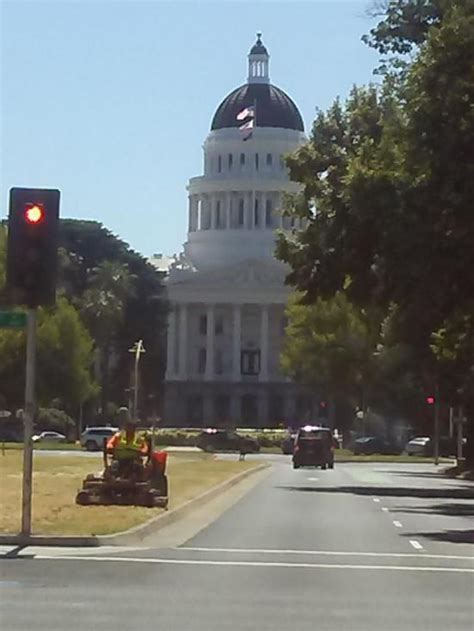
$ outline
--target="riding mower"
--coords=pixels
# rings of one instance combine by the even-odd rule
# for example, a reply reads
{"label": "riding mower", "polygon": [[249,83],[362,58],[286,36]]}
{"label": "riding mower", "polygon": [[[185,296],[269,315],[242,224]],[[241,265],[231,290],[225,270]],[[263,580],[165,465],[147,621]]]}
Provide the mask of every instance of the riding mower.
{"label": "riding mower", "polygon": [[168,483],[166,473],[167,452],[153,451],[150,439],[148,439],[148,456],[138,455],[130,460],[120,461],[116,459],[108,452],[106,443],[104,439],[103,455],[104,471],[99,474],[88,474],[82,484],[82,489],[76,494],[76,503],[82,505],[132,505],[168,508]]}

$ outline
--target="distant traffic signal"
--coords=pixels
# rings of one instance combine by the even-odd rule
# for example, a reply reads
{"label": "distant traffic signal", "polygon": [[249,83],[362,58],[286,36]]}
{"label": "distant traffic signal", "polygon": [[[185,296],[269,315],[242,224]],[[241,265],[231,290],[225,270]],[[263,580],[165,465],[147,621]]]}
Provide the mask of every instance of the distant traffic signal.
{"label": "distant traffic signal", "polygon": [[435,401],[435,397],[431,395],[430,395],[426,397],[426,403],[429,405],[434,405]]}
{"label": "distant traffic signal", "polygon": [[322,417],[327,417],[327,402],[323,400],[319,402],[319,416]]}
{"label": "distant traffic signal", "polygon": [[10,201],[8,225],[7,266],[7,289],[10,300],[13,304],[26,305],[32,308],[42,305],[51,305],[55,303],[57,264],[57,250],[60,194],[58,190],[44,189],[11,188],[10,193]]}

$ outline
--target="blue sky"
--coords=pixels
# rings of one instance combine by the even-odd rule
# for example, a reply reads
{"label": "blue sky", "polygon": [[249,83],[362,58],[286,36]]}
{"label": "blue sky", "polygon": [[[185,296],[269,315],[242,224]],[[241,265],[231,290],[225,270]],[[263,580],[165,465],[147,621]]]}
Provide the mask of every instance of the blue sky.
{"label": "blue sky", "polygon": [[8,191],[11,186],[56,187],[62,190],[61,213],[63,217],[97,219],[137,250],[147,255],[157,252],[169,254],[179,251],[186,237],[187,197],[185,187],[189,178],[202,173],[202,143],[207,134],[214,111],[227,93],[246,80],[247,54],[259,29],[270,54],[270,80],[289,93],[299,107],[308,130],[317,107],[326,109],[338,95],[345,97],[352,86],[374,80],[372,72],[377,63],[377,54],[362,43],[360,38],[373,24],[366,12],[371,0],[287,2],[179,2],[114,2],[110,1],[10,2],[2,1],[2,51],[1,116],[2,136],[0,218],[7,215]]}

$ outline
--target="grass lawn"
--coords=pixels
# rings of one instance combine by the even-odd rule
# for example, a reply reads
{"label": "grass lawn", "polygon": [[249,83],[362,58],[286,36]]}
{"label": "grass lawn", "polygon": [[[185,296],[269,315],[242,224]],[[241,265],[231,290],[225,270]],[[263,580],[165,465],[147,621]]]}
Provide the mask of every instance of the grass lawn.
{"label": "grass lawn", "polygon": [[[102,454],[87,458],[75,455],[48,455],[37,452],[34,457],[34,472],[32,529],[34,534],[89,535],[108,534],[125,530],[143,522],[161,513],[164,509],[127,506],[80,506],[75,504],[75,496],[86,474],[100,471],[102,467]],[[237,453],[235,460],[217,460],[207,454],[184,453],[169,455],[167,472],[169,481],[170,509],[174,508],[237,473],[259,465],[254,461],[239,462]],[[22,452],[17,450],[6,450],[0,457],[0,533],[18,533],[20,528],[22,472]]]}

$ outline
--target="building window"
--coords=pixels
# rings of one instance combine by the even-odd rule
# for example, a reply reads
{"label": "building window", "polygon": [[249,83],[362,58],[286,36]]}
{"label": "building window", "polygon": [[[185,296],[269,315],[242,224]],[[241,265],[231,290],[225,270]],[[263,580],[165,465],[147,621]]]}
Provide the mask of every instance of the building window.
{"label": "building window", "polygon": [[201,314],[199,320],[199,332],[202,336],[207,334],[207,315],[205,314]]}
{"label": "building window", "polygon": [[272,203],[271,199],[267,199],[266,201],[265,216],[265,223],[266,227],[272,227]]}
{"label": "building window", "polygon": [[259,214],[259,200],[257,199],[255,199],[254,208],[254,226],[257,227],[258,227],[260,222],[259,219],[260,219]]}
{"label": "building window", "polygon": [[222,351],[218,348],[215,353],[215,372],[218,376],[223,374],[223,360]]}
{"label": "building window", "polygon": [[260,351],[256,350],[241,351],[241,374],[246,375],[258,375],[260,371]]}
{"label": "building window", "polygon": [[266,162],[267,166],[272,166],[272,154],[270,153],[268,153],[266,157]]}
{"label": "building window", "polygon": [[259,169],[259,155],[257,152],[255,155],[255,170],[258,171]]}
{"label": "building window", "polygon": [[205,348],[201,348],[200,350],[199,348],[198,359],[198,374],[203,374],[205,373],[206,365],[206,350]]}
{"label": "building window", "polygon": [[222,158],[219,154],[218,159],[218,172],[221,173],[222,171]]}
{"label": "building window", "polygon": [[228,154],[228,169],[231,170],[233,165],[233,154]]}
{"label": "building window", "polygon": [[240,155],[240,165],[243,166],[245,165],[245,155],[246,154],[242,153]]}
{"label": "building window", "polygon": [[222,314],[218,314],[216,317],[215,322],[215,334],[218,335],[222,335],[224,331],[224,318]]}
{"label": "building window", "polygon": [[219,200],[216,202],[215,213],[215,224],[217,229],[221,228],[223,226],[222,225],[221,204]]}
{"label": "building window", "polygon": [[240,227],[244,226],[244,200],[240,198],[239,202],[238,215],[238,226]]}

